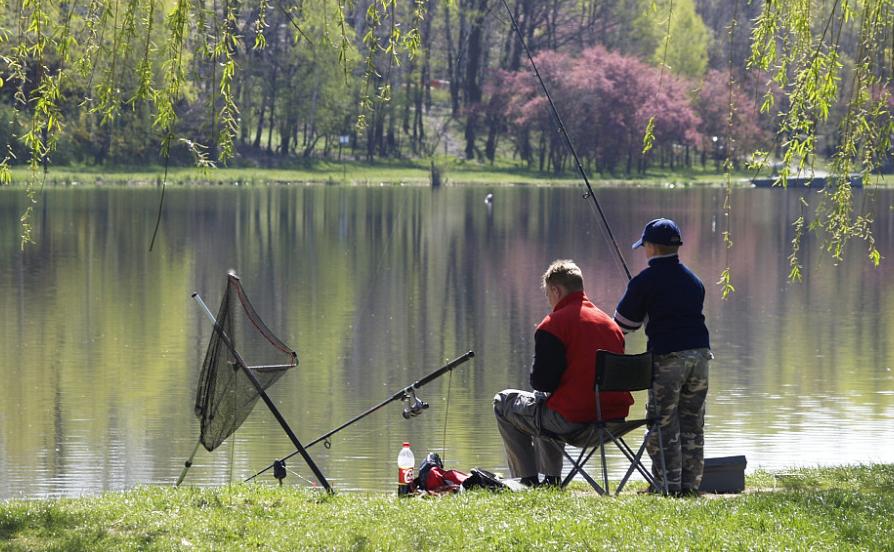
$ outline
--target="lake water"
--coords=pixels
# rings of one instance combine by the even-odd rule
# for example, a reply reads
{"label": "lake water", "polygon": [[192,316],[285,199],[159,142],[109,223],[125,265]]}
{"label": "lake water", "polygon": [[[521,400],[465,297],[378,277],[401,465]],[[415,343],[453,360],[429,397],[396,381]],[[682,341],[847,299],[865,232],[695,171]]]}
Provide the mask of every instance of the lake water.
{"label": "lake water", "polygon": [[[611,313],[627,282],[580,188],[443,188],[290,186],[242,188],[218,186],[169,189],[159,238],[152,253],[148,251],[158,197],[156,189],[49,189],[44,192],[33,216],[37,243],[20,252],[18,219],[26,201],[21,190],[0,189],[0,498],[80,495],[147,484],[173,484],[196,441],[199,427],[193,412],[196,381],[212,327],[189,296],[197,290],[216,311],[230,268],[237,271],[254,306],[274,332],[299,352],[300,364],[271,389],[271,396],[302,441],[310,441],[460,354],[473,349],[477,357],[419,392],[432,408],[408,421],[394,403],[332,437],[331,449],[316,444],[309,452],[339,490],[394,490],[397,454],[403,441],[411,441],[418,461],[430,450],[440,452],[447,466],[466,471],[473,466],[508,473],[491,408],[493,393],[507,387],[526,387],[534,327],[548,311],[538,277],[553,258],[574,258],[582,266],[590,299]],[[746,454],[749,470],[894,460],[894,271],[889,258],[876,270],[867,264],[862,243],[853,243],[841,267],[818,251],[818,237],[810,235],[803,245],[804,283],[787,284],[790,222],[799,212],[801,195],[814,202],[815,192],[739,189],[733,192],[732,250],[723,246],[722,189],[597,189],[597,193],[632,271],[645,267],[643,252],[628,250],[646,221],[659,215],[677,219],[684,231],[683,259],[707,283],[706,311],[714,352],[706,424],[706,455]],[[211,454],[201,449],[185,481],[190,485],[221,485],[244,478],[293,450],[290,443],[261,402],[235,436]],[[880,190],[857,193],[875,215],[876,240],[883,255],[894,255],[894,192]],[[731,266],[736,293],[724,302],[715,283],[725,265]],[[628,351],[642,351],[645,345],[642,333],[628,337]],[[296,455],[288,467],[305,479],[311,474]],[[496,195],[491,209],[482,201],[489,190]],[[289,483],[307,484],[294,474]]]}

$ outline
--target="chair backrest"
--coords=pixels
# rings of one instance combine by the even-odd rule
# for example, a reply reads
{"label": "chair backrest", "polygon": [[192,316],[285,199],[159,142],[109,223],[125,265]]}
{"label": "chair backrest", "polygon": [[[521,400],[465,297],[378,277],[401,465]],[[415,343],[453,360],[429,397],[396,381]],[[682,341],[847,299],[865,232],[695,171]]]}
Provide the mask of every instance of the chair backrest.
{"label": "chair backrest", "polygon": [[598,350],[596,358],[596,377],[595,384],[598,391],[636,391],[649,389],[652,383],[653,369],[652,365],[653,361],[652,353],[648,352],[632,355],[618,354],[603,350]]}

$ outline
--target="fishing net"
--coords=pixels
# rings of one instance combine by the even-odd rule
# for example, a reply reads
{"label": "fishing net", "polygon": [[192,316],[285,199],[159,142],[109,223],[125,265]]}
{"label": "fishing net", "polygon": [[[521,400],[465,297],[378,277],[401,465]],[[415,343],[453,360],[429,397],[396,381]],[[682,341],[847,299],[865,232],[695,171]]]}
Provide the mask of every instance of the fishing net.
{"label": "fishing net", "polygon": [[250,413],[259,397],[259,391],[239,364],[244,363],[254,376],[262,389],[266,390],[291,368],[297,366],[297,354],[272,333],[260,318],[245,294],[237,275],[230,273],[227,279],[227,285],[217,316],[217,320],[201,370],[196,399],[195,412],[201,421],[200,442],[210,453],[237,430]]}

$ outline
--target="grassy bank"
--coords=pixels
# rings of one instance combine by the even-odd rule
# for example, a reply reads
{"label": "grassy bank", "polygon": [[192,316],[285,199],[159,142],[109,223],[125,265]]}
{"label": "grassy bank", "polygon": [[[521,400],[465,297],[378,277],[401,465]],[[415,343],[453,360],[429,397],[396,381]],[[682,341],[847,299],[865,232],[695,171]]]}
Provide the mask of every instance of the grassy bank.
{"label": "grassy bank", "polygon": [[[430,185],[430,166],[424,161],[382,161],[371,164],[353,161],[342,163],[320,161],[310,165],[287,168],[223,168],[203,169],[192,167],[173,167],[169,169],[167,182],[173,184],[226,183],[255,184],[308,182],[314,183],[366,185]],[[579,185],[581,181],[577,173],[570,172],[560,175],[525,169],[508,162],[501,162],[493,165],[449,159],[438,161],[444,184],[514,185]],[[155,185],[160,183],[164,171],[162,167],[50,167],[45,182],[50,185]],[[614,186],[629,185],[656,186],[721,185],[725,177],[711,168],[673,171],[656,169],[640,176],[587,174],[594,186]],[[12,170],[13,185],[21,185],[33,178],[27,168],[19,167]],[[734,175],[733,180],[739,185],[746,185],[748,174]],[[44,177],[40,173],[38,182]]]}
{"label": "grassy bank", "polygon": [[674,499],[626,493],[619,498],[604,498],[585,491],[536,490],[523,493],[472,492],[443,498],[399,500],[390,495],[341,494],[329,497],[313,491],[252,485],[213,489],[147,487],[93,498],[35,501],[14,501],[0,504],[0,548],[6,550],[156,550],[263,549],[272,550],[327,549],[347,550],[636,549],[646,550],[685,549],[838,550],[843,549],[894,550],[894,465],[797,470],[784,475],[759,474],[749,477],[748,488],[759,487],[739,496]]}

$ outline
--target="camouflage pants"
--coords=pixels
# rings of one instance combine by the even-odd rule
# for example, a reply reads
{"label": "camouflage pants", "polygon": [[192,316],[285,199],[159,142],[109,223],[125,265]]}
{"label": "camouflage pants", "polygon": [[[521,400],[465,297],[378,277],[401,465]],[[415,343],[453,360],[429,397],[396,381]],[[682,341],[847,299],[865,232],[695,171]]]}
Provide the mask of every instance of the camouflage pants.
{"label": "camouflage pants", "polygon": [[[660,417],[661,439],[664,450],[668,489],[672,491],[698,489],[702,478],[703,466],[705,400],[708,388],[708,361],[714,357],[709,349],[704,348],[687,350],[654,356],[654,379],[647,408],[650,416]],[[661,484],[661,462],[657,430],[649,435],[647,450],[652,460],[652,469],[657,484]]]}

